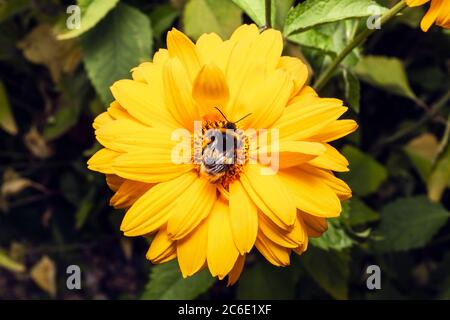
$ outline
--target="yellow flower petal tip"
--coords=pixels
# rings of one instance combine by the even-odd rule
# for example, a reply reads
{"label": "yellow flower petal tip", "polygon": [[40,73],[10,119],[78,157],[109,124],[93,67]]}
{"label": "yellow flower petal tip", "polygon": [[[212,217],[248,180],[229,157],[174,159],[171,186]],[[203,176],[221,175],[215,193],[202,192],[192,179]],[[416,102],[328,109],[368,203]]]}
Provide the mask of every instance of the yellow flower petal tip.
{"label": "yellow flower petal tip", "polygon": [[422,30],[426,33],[434,23],[436,25],[446,29],[450,29],[450,6],[447,0],[406,0],[406,4],[411,7],[420,6],[430,2],[429,8],[426,14],[423,18],[420,25]]}
{"label": "yellow flower petal tip", "polygon": [[110,203],[113,207],[127,209],[119,230],[129,237],[153,235],[146,258],[156,264],[177,259],[183,278],[190,277],[207,267],[212,276],[222,279],[228,276],[227,285],[235,284],[245,266],[245,258],[257,250],[271,263],[277,266],[289,266],[291,252],[300,254],[307,250],[309,237],[318,237],[327,230],[327,218],[340,216],[342,201],[350,198],[352,193],[348,185],[332,173],[348,171],[348,160],[330,143],[355,131],[358,126],[354,120],[338,118],[347,111],[341,100],[321,97],[307,84],[309,75],[307,66],[298,58],[282,56],[283,44],[281,32],[271,29],[260,33],[255,24],[241,26],[225,41],[213,33],[202,35],[195,43],[174,27],[167,35],[167,48],[156,51],[152,62],[145,62],[132,69],[132,79],[119,80],[110,86],[115,101],[93,123],[97,140],[103,147],[87,161],[88,168],[106,175],[108,185],[114,193]]}

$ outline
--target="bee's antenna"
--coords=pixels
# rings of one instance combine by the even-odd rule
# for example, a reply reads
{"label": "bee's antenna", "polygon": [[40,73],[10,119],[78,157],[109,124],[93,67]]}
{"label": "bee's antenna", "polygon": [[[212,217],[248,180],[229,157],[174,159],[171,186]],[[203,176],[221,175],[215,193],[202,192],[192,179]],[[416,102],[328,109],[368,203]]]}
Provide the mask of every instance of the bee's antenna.
{"label": "bee's antenna", "polygon": [[213,107],[219,111],[219,112],[228,123],[229,121],[223,113],[218,107]]}
{"label": "bee's antenna", "polygon": [[253,113],[250,113],[246,115],[241,118],[234,123],[237,123],[251,115]]}

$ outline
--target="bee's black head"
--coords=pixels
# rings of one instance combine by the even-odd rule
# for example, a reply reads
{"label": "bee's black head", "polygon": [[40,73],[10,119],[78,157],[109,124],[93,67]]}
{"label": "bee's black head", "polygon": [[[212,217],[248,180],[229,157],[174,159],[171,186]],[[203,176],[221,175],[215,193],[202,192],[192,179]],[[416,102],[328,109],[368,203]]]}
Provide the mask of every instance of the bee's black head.
{"label": "bee's black head", "polygon": [[225,129],[236,130],[237,128],[235,123],[231,122],[226,122],[224,126],[222,127]]}

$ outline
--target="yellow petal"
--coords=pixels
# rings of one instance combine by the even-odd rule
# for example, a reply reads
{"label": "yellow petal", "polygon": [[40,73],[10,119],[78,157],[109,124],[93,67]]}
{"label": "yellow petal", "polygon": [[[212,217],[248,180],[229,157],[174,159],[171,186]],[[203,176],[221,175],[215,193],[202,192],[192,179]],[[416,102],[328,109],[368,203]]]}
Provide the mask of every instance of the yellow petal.
{"label": "yellow petal", "polygon": [[213,107],[216,107],[223,109],[227,102],[229,97],[229,92],[225,77],[222,71],[213,63],[209,63],[204,65],[198,74],[194,81],[192,95],[200,107],[200,116],[204,116],[217,111]]}
{"label": "yellow petal", "polygon": [[144,75],[142,71],[145,67],[146,65],[150,65],[153,63],[149,62],[144,62],[139,65],[138,66],[131,69],[132,77],[133,80],[138,82],[145,83],[147,82]]}
{"label": "yellow petal", "polygon": [[408,6],[413,7],[422,5],[430,1],[431,0],[407,0],[405,1]]}
{"label": "yellow petal", "polygon": [[304,242],[296,248],[292,250],[299,255],[300,255],[307,250],[309,242],[309,235],[307,232],[307,227],[305,223],[302,218],[302,215],[298,213],[297,218],[298,222],[301,226],[304,236]]}
{"label": "yellow petal", "polygon": [[183,164],[175,163],[173,158],[172,158],[170,146],[157,146],[152,148],[148,148],[123,154],[115,159],[112,165],[113,169],[113,173],[127,179],[149,183],[157,183],[173,179],[193,169],[193,165],[189,163],[187,164]]}
{"label": "yellow petal", "polygon": [[167,106],[165,106],[164,98],[163,75],[163,71],[165,63],[163,65],[162,63],[158,64],[154,62],[152,63],[147,62],[143,63],[134,69],[134,72],[139,72],[140,76],[144,78],[145,82],[151,87],[151,93],[156,96],[153,97],[155,104],[163,106],[167,111]]}
{"label": "yellow petal", "polygon": [[111,103],[107,110],[110,116],[115,119],[126,119],[134,121],[138,121],[138,120],[134,118],[122,107],[120,105],[117,101],[115,101]]}
{"label": "yellow petal", "polygon": [[277,30],[273,29],[267,29],[259,35],[252,45],[252,52],[256,54],[252,58],[260,62],[264,62],[265,74],[266,75],[277,67],[283,48],[283,38],[281,32]]}
{"label": "yellow petal", "polygon": [[421,22],[421,29],[426,33],[439,16],[440,10],[441,1],[439,1],[433,0],[429,9],[423,18]]}
{"label": "yellow petal", "polygon": [[304,101],[299,101],[286,107],[283,114],[272,127],[278,129],[280,139],[291,140],[301,140],[309,138],[319,132],[333,122],[349,109],[345,107],[341,107],[342,101],[337,99],[321,98],[317,98],[311,99],[307,98],[306,100],[310,100],[307,106],[301,106]]}
{"label": "yellow petal", "polygon": [[296,219],[294,226],[290,231],[283,230],[278,227],[262,214],[259,214],[259,230],[268,238],[275,243],[281,246],[288,248],[296,248],[304,241],[302,232],[299,224]]}
{"label": "yellow petal", "polygon": [[175,207],[175,202],[197,178],[196,174],[192,172],[183,175],[175,179],[155,185],[148,191],[140,197],[126,213],[121,225],[121,230],[128,236],[138,236],[150,233],[157,229],[166,223],[169,218],[171,210]]}
{"label": "yellow petal", "polygon": [[222,279],[231,271],[239,255],[239,252],[234,242],[231,227],[229,210],[227,205],[223,200],[219,199],[212,210],[208,219],[208,233],[207,256],[207,263],[210,271],[213,276],[217,276]]}
{"label": "yellow petal", "polygon": [[223,42],[220,36],[215,33],[206,33],[201,35],[197,41],[196,44],[198,54],[202,63],[202,64],[206,64],[210,62],[215,56],[219,47],[220,47]]}
{"label": "yellow petal", "polygon": [[200,119],[199,113],[193,102],[192,95],[192,86],[187,74],[179,59],[175,58],[172,58],[165,64],[163,77],[166,103],[169,111],[176,120],[186,128],[192,130],[194,126],[194,121]]}
{"label": "yellow petal", "polygon": [[318,94],[317,93],[312,87],[308,86],[304,86],[295,97],[294,97],[290,100],[289,104],[296,104],[300,107],[302,106],[306,106],[311,102],[317,99],[318,98]]}
{"label": "yellow petal", "polygon": [[291,195],[287,193],[283,184],[277,174],[267,175],[267,171],[261,166],[257,164],[251,164],[247,166],[247,170],[241,177],[241,181],[248,194],[253,201],[267,217],[280,227],[285,230],[289,229],[295,222],[296,209]]}
{"label": "yellow petal", "polygon": [[108,112],[104,112],[100,114],[94,119],[93,126],[94,129],[98,129],[104,125],[110,122],[114,121],[114,119],[110,116]]}
{"label": "yellow petal", "polygon": [[287,73],[282,70],[277,70],[269,75],[259,88],[258,87],[254,93],[246,103],[245,110],[236,114],[240,117],[244,116],[248,113],[252,114],[244,120],[243,119],[242,125],[248,128],[269,128],[282,114],[286,106],[292,90],[292,83]]}
{"label": "yellow petal", "polygon": [[169,53],[170,52],[166,49],[159,49],[154,55],[152,60],[153,64],[158,65],[162,65],[166,63],[170,56]]}
{"label": "yellow petal", "polygon": [[238,42],[249,41],[253,41],[259,36],[259,32],[258,27],[254,24],[244,24],[240,26],[233,32],[233,33],[230,38],[230,42]]}
{"label": "yellow petal", "polygon": [[283,70],[287,71],[293,83],[292,91],[291,92],[290,97],[294,96],[302,89],[306,82],[308,78],[308,69],[306,65],[300,59],[293,57],[286,56],[282,56],[279,61],[277,68],[283,69]]}
{"label": "yellow petal", "polygon": [[88,160],[87,165],[90,170],[96,171],[107,174],[113,174],[114,172],[112,166],[113,162],[120,154],[120,153],[110,150],[106,148],[103,148],[98,151]]}
{"label": "yellow petal", "polygon": [[178,198],[174,207],[171,211],[168,223],[168,231],[171,238],[176,240],[184,238],[188,234],[201,223],[203,219],[207,217],[211,210],[216,200],[216,187],[206,179],[199,178],[194,180],[188,188]]}
{"label": "yellow petal", "polygon": [[[215,46],[215,45],[208,50],[208,53],[203,53],[210,55],[209,58],[201,58],[206,60],[202,61],[202,65],[206,64],[211,63],[215,64],[224,74],[226,76],[227,67],[229,66],[229,62],[231,53],[236,44],[229,41],[225,41]],[[228,78],[226,77],[226,78],[228,82]]]}
{"label": "yellow petal", "polygon": [[318,168],[305,164],[300,167],[300,169],[308,172],[314,175],[321,177],[326,184],[336,193],[340,200],[346,200],[352,197],[352,191],[348,185],[342,180],[334,176],[333,172],[331,171],[318,169]]}
{"label": "yellow petal", "polygon": [[239,255],[233,268],[230,272],[228,276],[228,281],[227,286],[230,286],[236,283],[240,276],[243,270],[245,263],[245,255]]}
{"label": "yellow petal", "polygon": [[437,17],[436,21],[436,25],[440,26],[447,29],[450,29],[450,6],[447,0],[433,0],[431,4],[431,7],[435,7],[434,11],[435,10],[439,11],[438,17]]}
{"label": "yellow petal", "polygon": [[[129,152],[144,147],[167,146],[167,149],[172,148],[176,145],[176,141],[171,139],[173,130],[165,128],[151,128],[127,119],[120,119],[108,123],[104,125],[95,132],[97,140],[106,147],[113,150],[121,152]],[[186,144],[188,135],[186,134]]]}
{"label": "yellow petal", "polygon": [[297,169],[291,168],[282,170],[278,174],[283,184],[295,201],[297,208],[313,215],[323,217],[338,217],[341,211],[341,204],[335,192],[325,183],[323,179],[304,171]]}
{"label": "yellow petal", "polygon": [[176,244],[174,241],[170,240],[167,234],[165,227],[161,228],[152,241],[149,249],[146,255],[147,259],[151,261],[156,264],[166,262],[171,260],[176,257]]}
{"label": "yellow petal", "polygon": [[128,208],[132,206],[140,197],[150,189],[152,185],[150,184],[134,181],[129,180],[125,180],[121,185],[114,195],[110,200],[110,204],[116,208]]}
{"label": "yellow petal", "polygon": [[144,62],[132,69],[132,76],[133,80],[144,83],[150,84],[146,77],[152,74],[154,69],[156,69],[153,63],[151,62]]}
{"label": "yellow petal", "polygon": [[186,35],[174,28],[167,33],[167,46],[170,57],[177,57],[186,70],[191,82],[195,78],[200,68],[200,63],[196,47],[194,44]]}
{"label": "yellow petal", "polygon": [[135,118],[148,125],[154,127],[160,127],[177,128],[179,126],[167,111],[165,107],[160,93],[152,91],[152,87],[145,83],[138,82],[131,80],[119,80],[112,85],[111,90],[114,97],[119,103],[124,108]]}
{"label": "yellow petal", "polygon": [[292,250],[293,251],[297,254],[300,255],[307,250],[308,246],[308,243],[309,241],[307,237],[307,241],[298,247]]}
{"label": "yellow petal", "polygon": [[242,185],[239,181],[235,181],[234,183],[230,184],[229,188],[230,200],[229,198],[230,215],[231,227],[234,241],[241,255],[242,254],[250,252],[255,242],[258,229],[258,220],[257,209],[255,205],[251,200]]}
{"label": "yellow petal", "polygon": [[255,244],[259,252],[271,263],[276,266],[286,266],[290,264],[290,249],[284,247],[276,244],[269,239],[261,232],[258,235],[258,236]]}
{"label": "yellow petal", "polygon": [[[237,41],[230,40],[231,44],[229,60],[226,69],[226,76],[230,91],[230,100],[226,112],[230,119],[237,119],[250,112],[245,108],[252,106],[248,103],[249,97],[249,92],[258,93],[258,89],[267,77],[275,70],[282,52],[283,43],[281,33],[272,29],[267,30],[253,38],[253,31],[250,31],[255,27],[250,26],[243,29],[242,36],[239,36]],[[260,87],[259,92],[262,92]]]}
{"label": "yellow petal", "polygon": [[208,227],[207,218],[191,232],[187,236],[182,239],[177,241],[177,255],[179,264],[183,277],[185,278],[194,274],[200,270],[204,265],[206,261],[206,255],[208,239]]}
{"label": "yellow petal", "polygon": [[113,174],[107,174],[106,177],[106,182],[108,186],[111,190],[115,192],[119,189],[121,185],[125,180],[125,179]]}
{"label": "yellow petal", "polygon": [[265,79],[262,73],[262,68],[251,61],[251,50],[250,43],[243,42],[229,43],[229,51],[228,62],[225,66],[226,70],[225,74],[227,83],[228,83],[230,92],[230,98],[225,113],[232,120],[236,120],[240,114],[247,112],[244,107],[245,106],[241,100],[249,100],[248,93],[255,89],[255,87]]}
{"label": "yellow petal", "polygon": [[266,157],[273,159],[278,157],[279,161],[279,168],[286,168],[290,167],[297,166],[311,160],[324,153],[326,149],[323,144],[319,143],[303,141],[280,141],[278,146],[262,146],[257,150],[259,159],[263,159]]}
{"label": "yellow petal", "polygon": [[154,260],[153,263],[158,264],[162,264],[170,261],[176,258],[177,256],[176,250],[173,249],[173,245],[171,248],[170,254],[167,254],[163,256],[158,260]]}
{"label": "yellow petal", "polygon": [[316,134],[310,137],[310,140],[316,141],[327,142],[333,141],[345,136],[355,131],[358,127],[357,123],[353,120],[338,120],[333,122],[327,126],[323,128]]}
{"label": "yellow petal", "polygon": [[346,158],[342,154],[329,144],[322,144],[325,146],[326,150],[324,153],[309,161],[308,160],[308,164],[319,168],[331,170],[341,172],[345,172],[349,171],[348,166],[349,164]]}
{"label": "yellow petal", "polygon": [[324,218],[319,217],[307,214],[308,213],[301,212],[300,214],[302,219],[304,223],[305,228],[308,234],[308,236],[313,237],[319,237],[328,229],[328,225],[326,219]]}

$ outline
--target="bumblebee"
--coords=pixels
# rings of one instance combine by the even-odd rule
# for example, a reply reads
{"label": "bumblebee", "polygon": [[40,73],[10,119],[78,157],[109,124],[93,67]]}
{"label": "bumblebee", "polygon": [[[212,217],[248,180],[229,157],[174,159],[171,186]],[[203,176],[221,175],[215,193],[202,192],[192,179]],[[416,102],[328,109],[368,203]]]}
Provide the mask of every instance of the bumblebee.
{"label": "bumblebee", "polygon": [[250,115],[249,114],[234,122],[228,120],[220,110],[216,108],[225,120],[212,122],[206,125],[203,139],[202,154],[202,161],[200,167],[200,172],[208,177],[212,183],[222,183],[226,180],[227,176],[236,176],[238,167],[242,166],[245,156],[245,137],[242,131],[237,128],[236,124]]}

